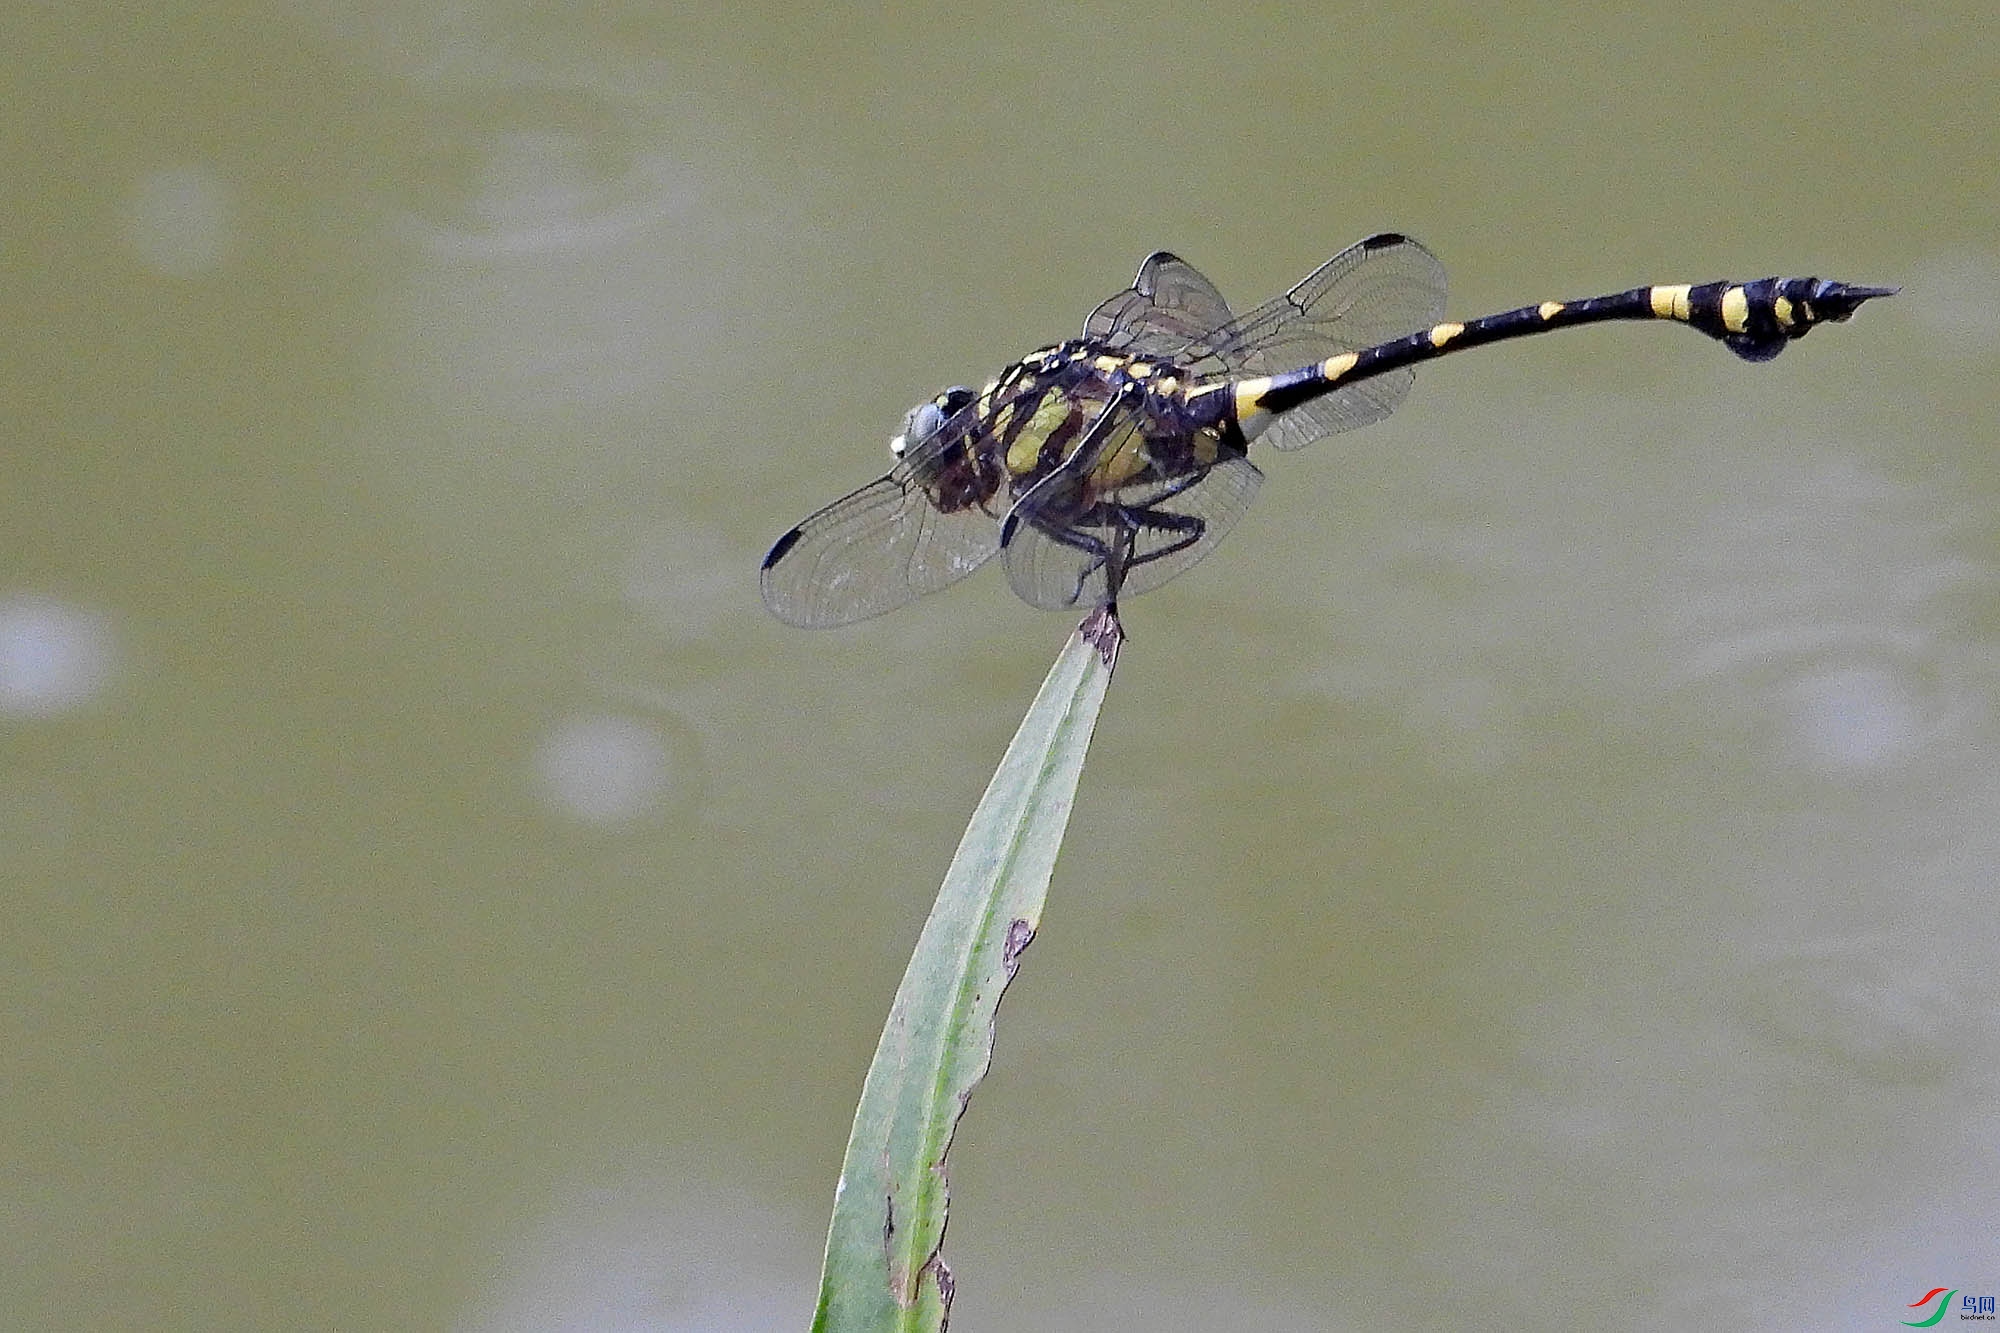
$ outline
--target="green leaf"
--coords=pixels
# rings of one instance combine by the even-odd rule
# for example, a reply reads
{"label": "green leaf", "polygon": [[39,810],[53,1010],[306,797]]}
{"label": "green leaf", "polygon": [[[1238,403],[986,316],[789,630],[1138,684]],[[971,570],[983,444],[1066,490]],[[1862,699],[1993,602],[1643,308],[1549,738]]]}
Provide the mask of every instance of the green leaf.
{"label": "green leaf", "polygon": [[896,995],[862,1093],[838,1184],[813,1329],[822,1333],[940,1330],[948,1313],[954,1281],[940,1254],[949,1202],[943,1161],[969,1096],[990,1065],[997,1006],[1036,930],[1090,738],[1123,635],[1114,612],[1103,608],[1083,623],[1053,666],[974,813]]}

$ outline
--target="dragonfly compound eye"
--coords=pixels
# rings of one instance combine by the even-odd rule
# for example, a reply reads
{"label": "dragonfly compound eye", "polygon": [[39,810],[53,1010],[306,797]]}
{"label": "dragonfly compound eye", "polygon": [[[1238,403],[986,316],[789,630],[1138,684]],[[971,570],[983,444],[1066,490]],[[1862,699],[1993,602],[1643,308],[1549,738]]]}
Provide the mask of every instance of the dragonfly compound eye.
{"label": "dragonfly compound eye", "polygon": [[902,431],[890,441],[891,453],[899,459],[938,431],[949,419],[970,402],[974,396],[969,388],[956,386],[913,408],[906,414]]}

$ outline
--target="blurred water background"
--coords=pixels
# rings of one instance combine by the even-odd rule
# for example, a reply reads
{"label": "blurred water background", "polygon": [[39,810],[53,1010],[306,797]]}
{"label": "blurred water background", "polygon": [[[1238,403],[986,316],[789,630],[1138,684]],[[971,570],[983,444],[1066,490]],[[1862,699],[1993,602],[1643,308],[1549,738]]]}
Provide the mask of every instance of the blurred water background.
{"label": "blurred water background", "polygon": [[330,3],[12,8],[0,21],[8,122],[0,184],[0,1159],[0,1324],[17,1329],[800,1329],[849,1117],[887,1002],[965,817],[1069,624],[1016,603],[996,571],[864,628],[811,636],[767,619],[754,580],[763,547],[812,508],[877,474],[905,407],[1070,331],[1154,247],[1179,250],[1247,307],[1371,230],[1410,231],[1447,262],[1455,316],[1650,282],[1813,273],[1905,289],[1760,368],[1678,329],[1621,327],[1509,345],[1431,366],[1390,422],[1264,462],[1272,480],[1239,530],[1198,571],[1131,605],[1122,660],[1050,902],[953,1158],[956,1329],[1885,1328],[1928,1288],[1996,1286],[2000,661],[2000,31],[1977,5],[994,6],[988,8]]}

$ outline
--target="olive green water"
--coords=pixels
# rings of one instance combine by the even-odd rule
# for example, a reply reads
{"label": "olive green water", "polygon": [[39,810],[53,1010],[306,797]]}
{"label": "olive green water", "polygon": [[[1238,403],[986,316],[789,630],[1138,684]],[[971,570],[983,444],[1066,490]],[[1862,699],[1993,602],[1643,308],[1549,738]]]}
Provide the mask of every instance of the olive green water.
{"label": "olive green water", "polygon": [[955,1329],[1888,1328],[1928,1289],[1994,1290],[2000,695],[2000,42],[1984,5],[1693,5],[1652,13],[1518,5],[992,10],[973,18],[759,6],[157,6],[147,18],[22,6],[0,21],[9,121],[0,191],[4,414],[0,530],[0,1326],[25,1329],[802,1328],[848,1118],[885,1007],[965,818],[1069,624],[1016,603],[997,569],[881,622],[816,636],[768,620],[754,578],[765,545],[809,510],[877,474],[906,406],[1067,332],[1154,247],[1178,249],[1245,307],[1370,230],[1408,230],[1447,262],[1455,316],[1651,282],[1811,272],[1906,289],[1759,368],[1677,328],[1577,332],[1431,365],[1390,422],[1266,464],[1259,504],[1210,561],[1140,601],[1049,905],[954,1154]]}

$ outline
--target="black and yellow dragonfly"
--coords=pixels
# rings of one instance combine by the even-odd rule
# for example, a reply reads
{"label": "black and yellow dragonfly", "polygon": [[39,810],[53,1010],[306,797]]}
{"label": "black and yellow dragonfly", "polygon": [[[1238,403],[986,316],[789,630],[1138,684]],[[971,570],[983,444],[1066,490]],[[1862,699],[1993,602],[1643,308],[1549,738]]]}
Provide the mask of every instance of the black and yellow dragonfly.
{"label": "black and yellow dragonfly", "polygon": [[1501,340],[1610,320],[1670,320],[1690,325],[1749,361],[1766,361],[1821,322],[1845,320],[1864,302],[1896,291],[1817,278],[1649,286],[1583,300],[1549,301],[1462,323],[1442,322],[1445,272],[1431,252],[1406,236],[1379,233],[1341,251],[1285,294],[1242,316],[1234,315],[1211,282],[1175,254],[1160,251],[1145,258],[1132,285],[1092,311],[1080,337],[1034,351],[979,390],[955,386],[911,410],[891,447],[898,461],[886,476],[815,513],[779,539],[762,562],[761,589],[772,614],[793,625],[828,628],[875,616],[958,581],[999,553],[1016,594],[1046,609],[1106,607],[1164,584],[1212,550],[1246,510],[1264,476],[1245,456],[1253,438],[1286,450],[1384,419],[1407,395],[1417,362]]}

